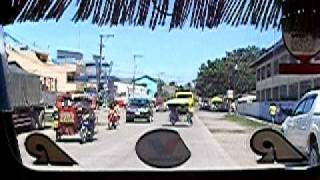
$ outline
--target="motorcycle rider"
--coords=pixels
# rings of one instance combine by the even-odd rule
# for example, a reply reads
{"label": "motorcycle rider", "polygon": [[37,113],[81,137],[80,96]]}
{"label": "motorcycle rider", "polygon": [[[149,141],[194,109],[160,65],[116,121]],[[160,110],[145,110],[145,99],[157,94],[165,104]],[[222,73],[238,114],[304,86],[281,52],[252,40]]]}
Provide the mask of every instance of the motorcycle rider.
{"label": "motorcycle rider", "polygon": [[108,122],[109,128],[113,127],[116,128],[115,120],[117,123],[118,119],[116,120],[113,118],[118,118],[119,116],[116,110],[115,103],[111,103],[108,113]]}
{"label": "motorcycle rider", "polygon": [[114,108],[118,119],[117,124],[120,125],[120,108],[118,104],[119,103],[115,103],[115,104]]}

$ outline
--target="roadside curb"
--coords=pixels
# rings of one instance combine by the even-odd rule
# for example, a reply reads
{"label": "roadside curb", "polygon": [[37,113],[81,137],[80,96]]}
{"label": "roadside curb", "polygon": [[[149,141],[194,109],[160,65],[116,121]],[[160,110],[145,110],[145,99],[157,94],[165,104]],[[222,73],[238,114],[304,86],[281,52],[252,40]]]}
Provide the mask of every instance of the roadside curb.
{"label": "roadside curb", "polygon": [[248,119],[248,120],[258,123],[270,126],[270,127],[274,126],[273,127],[281,128],[281,125],[275,124],[273,124],[269,122],[264,121],[260,119],[255,118],[250,116],[242,115],[235,115],[237,116]]}

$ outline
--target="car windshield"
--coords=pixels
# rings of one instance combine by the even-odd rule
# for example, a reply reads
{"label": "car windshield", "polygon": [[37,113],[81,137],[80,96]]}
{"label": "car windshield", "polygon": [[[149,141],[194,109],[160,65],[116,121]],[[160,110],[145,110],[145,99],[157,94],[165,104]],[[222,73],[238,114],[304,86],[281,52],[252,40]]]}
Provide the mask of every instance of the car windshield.
{"label": "car windshield", "polygon": [[132,99],[130,100],[129,101],[129,106],[146,107],[147,107],[149,103],[149,101],[145,99]]}
{"label": "car windshield", "polygon": [[[7,6],[0,5],[0,59],[0,112],[11,113],[12,120],[4,121],[12,123],[15,131],[22,163],[30,169],[40,170],[143,171],[162,171],[270,169],[310,168],[320,163],[320,132],[313,129],[320,129],[320,0],[282,0],[115,0],[111,1],[95,0],[10,0]],[[78,107],[88,108],[88,113],[84,113]],[[82,121],[85,115],[90,116],[90,121]]]}
{"label": "car windshield", "polygon": [[192,95],[186,94],[181,94],[177,95],[177,98],[192,98]]}

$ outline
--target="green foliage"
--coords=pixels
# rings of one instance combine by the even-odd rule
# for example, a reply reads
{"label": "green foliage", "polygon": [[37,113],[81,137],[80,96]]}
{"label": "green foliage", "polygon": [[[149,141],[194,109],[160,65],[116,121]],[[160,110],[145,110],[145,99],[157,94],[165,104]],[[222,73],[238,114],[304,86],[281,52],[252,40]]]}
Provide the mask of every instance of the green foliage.
{"label": "green foliage", "polygon": [[248,46],[250,47],[237,49],[230,52],[226,52],[226,56],[221,58],[217,58],[213,60],[209,60],[201,65],[199,69],[197,78],[195,82],[196,84],[196,90],[197,94],[203,97],[211,97],[222,94],[225,94],[227,89],[235,89],[236,94],[248,92],[255,89],[255,70],[250,68],[249,69],[250,64],[258,58],[266,50],[253,46]]}

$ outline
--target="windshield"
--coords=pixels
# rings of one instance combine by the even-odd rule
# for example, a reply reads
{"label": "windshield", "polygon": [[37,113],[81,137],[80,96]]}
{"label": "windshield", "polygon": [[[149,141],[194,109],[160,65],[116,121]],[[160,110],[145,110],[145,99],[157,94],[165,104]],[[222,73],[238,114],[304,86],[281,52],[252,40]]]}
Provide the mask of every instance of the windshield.
{"label": "windshield", "polygon": [[149,101],[145,99],[132,99],[130,100],[129,101],[129,106],[146,107],[147,107],[149,103]]}
{"label": "windshield", "polygon": [[176,96],[178,97],[176,98],[192,98],[192,95],[186,94],[181,94]]}
{"label": "windshield", "polygon": [[[203,1],[167,0],[77,1],[73,0],[55,1],[12,1],[13,9],[22,12],[16,12],[6,21],[0,17],[0,22],[7,22],[0,30],[0,43],[1,63],[6,71],[0,70],[0,80],[5,79],[5,83],[0,83],[0,89],[5,89],[8,101],[0,91],[0,109],[3,102],[12,106],[12,116],[23,164],[32,169],[41,170],[66,169],[51,162],[41,166],[34,164],[38,157],[31,152],[40,149],[26,143],[33,134],[43,134],[56,148],[41,153],[56,160],[52,153],[57,151],[78,163],[68,168],[74,170],[152,170],[196,170],[265,169],[299,167],[307,168],[318,165],[320,157],[320,133],[313,130],[320,129],[320,105],[319,96],[302,99],[306,93],[320,94],[320,1],[313,0],[304,4],[297,0],[287,1],[246,0],[240,1],[221,0]],[[84,123],[82,113],[77,107],[90,107],[89,120]]]}

